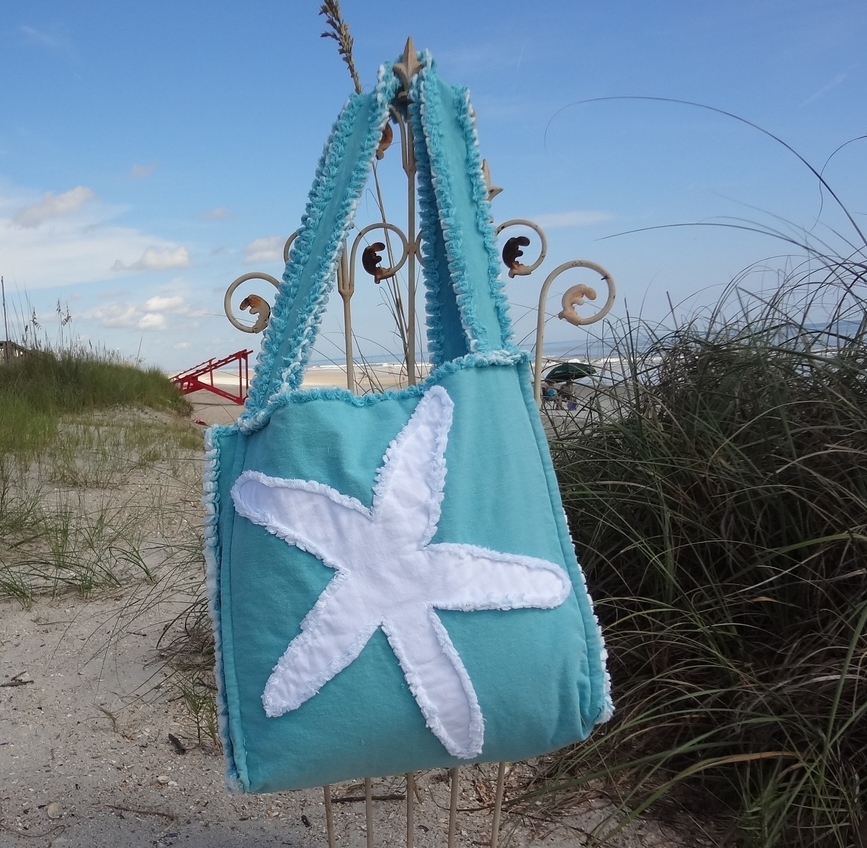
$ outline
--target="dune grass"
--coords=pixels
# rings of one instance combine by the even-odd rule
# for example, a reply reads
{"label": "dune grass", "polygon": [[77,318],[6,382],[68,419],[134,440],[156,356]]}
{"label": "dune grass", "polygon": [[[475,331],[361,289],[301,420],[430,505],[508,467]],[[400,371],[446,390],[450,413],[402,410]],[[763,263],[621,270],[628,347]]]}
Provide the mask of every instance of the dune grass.
{"label": "dune grass", "polygon": [[[867,804],[867,299],[867,266],[857,258],[815,263],[771,292],[748,293],[736,284],[712,313],[667,329],[628,319],[613,329],[625,370],[614,386],[602,382],[571,419],[560,420],[550,440],[567,514],[607,640],[617,713],[610,724],[584,743],[545,759],[524,800],[556,799],[557,804],[589,787],[619,801],[618,808],[591,838],[600,844],[636,815],[680,810],[713,833],[714,843],[752,848],[863,847]],[[213,695],[213,640],[203,600],[197,490],[199,436],[177,421],[117,412],[135,407],[183,411],[184,404],[161,374],[55,354],[41,354],[0,368],[0,593],[28,605],[39,592],[77,591],[84,595],[134,579],[145,587],[122,612],[121,628],[150,605],[176,595],[183,611],[167,625],[161,649],[175,671],[173,692],[186,703],[198,737],[217,741]],[[189,519],[162,508],[175,486],[188,487]]]}
{"label": "dune grass", "polygon": [[84,595],[134,579],[154,580],[158,568],[173,557],[169,529],[178,519],[169,505],[177,501],[177,488],[196,488],[201,436],[184,416],[190,408],[164,375],[155,370],[148,371],[73,349],[59,352],[35,351],[0,365],[0,593],[28,606],[36,594],[74,590]]}
{"label": "dune grass", "polygon": [[712,314],[665,331],[632,320],[615,329],[625,370],[617,386],[599,386],[574,419],[560,426],[551,444],[575,541],[607,639],[617,713],[610,725],[585,743],[554,756],[534,790],[537,794],[573,792],[601,781],[622,806],[595,835],[600,843],[627,820],[654,805],[657,812],[675,803],[699,820],[714,821],[721,844],[760,847],[861,846],[867,808],[867,337],[866,267],[854,260],[806,270],[773,292],[750,295],[735,285]]}
{"label": "dune grass", "polygon": [[79,350],[72,349],[58,352],[38,350],[0,365],[0,454],[32,455],[54,439],[60,415],[121,406],[134,406],[187,413],[189,406],[162,373],[156,369],[145,370]]}

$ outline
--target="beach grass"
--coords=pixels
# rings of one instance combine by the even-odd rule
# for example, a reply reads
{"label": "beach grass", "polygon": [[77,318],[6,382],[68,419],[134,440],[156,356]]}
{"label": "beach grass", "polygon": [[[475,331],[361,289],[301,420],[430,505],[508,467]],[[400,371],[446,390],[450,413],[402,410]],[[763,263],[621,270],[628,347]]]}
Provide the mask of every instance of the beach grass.
{"label": "beach grass", "polygon": [[33,455],[54,438],[60,415],[125,406],[188,412],[189,406],[162,373],[156,369],[147,370],[92,354],[85,350],[73,348],[65,351],[35,350],[0,364],[0,454]]}
{"label": "beach grass", "polygon": [[867,327],[864,264],[857,261],[817,262],[774,290],[749,293],[735,284],[712,312],[667,329],[629,319],[613,329],[625,371],[615,386],[599,384],[572,418],[559,418],[551,445],[573,534],[606,637],[617,713],[611,723],[584,743],[551,757],[527,797],[565,798],[602,784],[620,806],[593,837],[600,843],[641,812],[677,809],[681,818],[711,827],[713,843],[761,848],[862,845],[867,815]]}
{"label": "beach grass", "polygon": [[202,437],[185,417],[190,408],[167,378],[157,370],[145,370],[79,349],[33,351],[0,365],[0,593],[28,606],[36,595],[75,591],[85,596],[132,581],[153,581],[163,564],[175,558],[170,537],[179,517],[169,504],[176,503],[178,487],[187,489],[182,496],[195,509]]}
{"label": "beach grass", "polygon": [[[867,809],[867,372],[867,268],[858,259],[815,262],[771,290],[749,291],[738,281],[709,312],[662,327],[630,318],[609,326],[623,371],[615,381],[597,381],[576,411],[552,418],[550,443],[570,524],[607,641],[617,714],[586,742],[540,760],[535,779],[515,803],[549,803],[561,809],[590,790],[617,802],[588,844],[600,844],[642,813],[688,821],[714,844],[762,848],[862,845]],[[213,641],[203,590],[198,482],[201,458],[200,434],[176,415],[186,407],[163,375],[41,353],[0,367],[0,593],[28,606],[39,594],[85,594],[136,584],[114,628],[128,631],[143,612],[172,598],[176,611],[167,622],[159,651],[173,671],[169,690],[186,705],[195,738],[218,744],[213,675]]]}

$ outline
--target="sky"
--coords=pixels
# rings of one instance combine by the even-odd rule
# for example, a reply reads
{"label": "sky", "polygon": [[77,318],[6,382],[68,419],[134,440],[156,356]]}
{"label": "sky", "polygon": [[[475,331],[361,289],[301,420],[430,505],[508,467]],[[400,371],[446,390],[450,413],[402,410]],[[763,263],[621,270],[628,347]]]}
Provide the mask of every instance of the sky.
{"label": "sky", "polygon": [[[366,89],[375,83],[377,65],[400,55],[408,35],[435,56],[442,78],[471,88],[483,154],[502,193],[492,202],[496,222],[528,217],[545,227],[550,255],[534,276],[505,281],[519,338],[532,342],[533,305],[545,275],[559,263],[579,257],[603,264],[618,283],[612,318],[685,316],[714,302],[729,282],[751,266],[763,268],[743,280],[753,286],[798,261],[785,241],[719,224],[746,222],[849,252],[858,235],[806,166],[769,135],[721,113],[669,100],[688,101],[732,113],[781,138],[823,174],[862,229],[867,228],[867,141],[845,143],[867,133],[866,0],[659,0],[653,3],[618,0],[401,3],[342,0],[343,13],[354,35],[356,64]],[[79,342],[173,372],[260,342],[230,325],[223,311],[223,293],[238,275],[258,271],[281,277],[283,241],[297,228],[324,140],[353,85],[313,0],[118,3],[114,0],[0,0],[0,274],[4,277],[10,337],[18,338],[35,310],[40,338],[53,344]],[[386,357],[398,347],[381,289],[360,274],[354,305],[357,332],[367,358]],[[402,205],[397,156],[387,155],[382,167],[388,217],[400,226]],[[317,355],[339,358],[341,302],[335,294]],[[555,282],[546,311],[555,316],[565,287],[594,279],[574,273]],[[547,341],[578,339],[584,331],[551,318]],[[237,292],[272,297],[268,283],[251,283]],[[360,215],[375,213],[369,191],[360,207]]]}

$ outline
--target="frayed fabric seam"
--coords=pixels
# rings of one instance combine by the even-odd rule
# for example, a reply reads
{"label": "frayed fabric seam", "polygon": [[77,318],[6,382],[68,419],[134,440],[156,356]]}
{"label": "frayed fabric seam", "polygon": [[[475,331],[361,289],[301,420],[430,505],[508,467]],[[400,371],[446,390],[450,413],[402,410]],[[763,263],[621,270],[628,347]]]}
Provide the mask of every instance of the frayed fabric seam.
{"label": "frayed fabric seam", "polygon": [[[381,67],[378,84],[372,95],[353,95],[336,124],[318,169],[300,232],[293,246],[278,299],[268,325],[246,409],[241,418],[247,420],[263,416],[277,392],[296,389],[301,381],[331,287],[340,249],[358,203],[384,126],[388,118],[388,106],[396,93],[398,81],[389,64]],[[302,319],[289,336],[287,326],[290,310],[300,294],[300,284],[312,256],[314,238],[334,195],[335,187],[357,113],[366,97],[372,100],[371,115],[367,133],[351,174],[349,186],[336,211],[337,224],[309,277],[309,289],[300,312]],[[287,351],[281,362],[277,361],[281,349]],[[275,370],[280,367],[280,380],[275,382]]]}
{"label": "frayed fabric seam", "polygon": [[481,755],[484,742],[484,720],[478,699],[466,668],[434,609],[428,605],[427,613],[436,634],[438,642],[444,654],[448,657],[459,677],[472,716],[469,731],[470,741],[468,747],[462,747],[453,740],[438,716],[436,706],[429,698],[418,674],[408,661],[398,640],[393,636],[393,628],[388,618],[382,622],[381,626],[402,670],[411,692],[422,713],[427,727],[443,744],[451,755],[464,760],[469,760]]}
{"label": "frayed fabric seam", "polygon": [[219,452],[214,437],[229,428],[217,426],[205,430],[205,457],[203,473],[203,489],[205,493],[202,502],[205,513],[204,542],[204,555],[206,570],[206,588],[215,642],[215,675],[217,690],[217,708],[218,730],[224,751],[226,772],[223,778],[230,792],[242,792],[243,788],[234,759],[234,750],[229,733],[229,714],[225,688],[222,637],[220,623],[221,600],[220,591],[218,549],[219,540],[218,527],[220,507],[217,482],[220,471]]}
{"label": "frayed fabric seam", "polygon": [[485,182],[477,128],[474,120],[470,100],[469,89],[461,87],[455,88],[463,93],[462,106],[457,115],[461,128],[467,141],[468,160],[467,164],[472,186],[477,226],[483,237],[484,245],[488,260],[488,274],[489,292],[499,321],[502,343],[505,348],[513,347],[513,330],[508,308],[508,303],[500,273],[500,258],[497,250],[490,202],[488,198],[488,188]]}
{"label": "frayed fabric seam", "polygon": [[363,395],[356,395],[341,387],[320,387],[308,389],[299,388],[291,390],[284,390],[274,397],[263,414],[247,419],[239,419],[234,426],[242,433],[247,434],[257,432],[264,428],[275,411],[290,404],[313,402],[322,400],[341,401],[357,407],[364,407],[395,399],[421,397],[431,386],[435,385],[448,375],[473,368],[496,367],[511,367],[529,361],[529,355],[524,351],[515,349],[470,354],[456,359],[447,361],[434,368],[425,380],[412,386]]}
{"label": "frayed fabric seam", "polygon": [[[432,187],[448,257],[448,268],[456,295],[463,326],[473,351],[478,351],[513,347],[511,322],[499,272],[499,264],[476,130],[471,117],[468,90],[458,87],[452,89],[461,94],[457,116],[467,153],[467,171],[471,180],[472,198],[475,209],[477,230],[481,234],[488,262],[486,295],[492,299],[499,325],[497,338],[493,328],[484,326],[477,313],[476,302],[462,246],[463,236],[457,223],[450,179],[444,156],[438,106],[440,95],[436,87],[427,85],[426,68],[415,77],[414,87],[418,119],[414,124],[417,135],[422,135],[427,147],[418,158],[422,184],[429,179]],[[437,331],[441,333],[441,317],[433,315]],[[437,283],[426,275],[429,291]],[[423,193],[421,201],[430,202]]]}
{"label": "frayed fabric seam", "polygon": [[[428,544],[435,534],[441,515],[441,507],[444,497],[444,485],[446,473],[445,453],[448,441],[448,433],[452,425],[454,404],[446,391],[440,386],[433,386],[425,392],[417,410],[424,404],[438,403],[443,412],[442,417],[437,421],[433,461],[434,471],[429,480],[438,487],[424,533],[419,541],[423,544]],[[373,512],[380,505],[394,472],[394,465],[389,461],[405,443],[408,437],[408,430],[405,426],[389,444],[376,476],[373,492]]]}
{"label": "frayed fabric seam", "polygon": [[[262,702],[267,716],[273,718],[295,709],[307,700],[317,694],[326,683],[355,660],[370,638],[375,627],[368,632],[359,634],[347,650],[329,664],[328,668],[313,679],[296,695],[294,702],[279,703],[267,685],[262,694]],[[310,640],[309,631],[316,623],[324,607],[348,579],[348,573],[339,570],[320,595],[316,603],[301,622],[301,632],[291,644],[306,643]],[[287,649],[272,669],[272,675],[282,670],[284,666]]]}
{"label": "frayed fabric seam", "polygon": [[[447,256],[447,267],[458,305],[462,327],[467,337],[471,353],[485,349],[484,338],[484,328],[479,325],[465,260],[460,252],[461,235],[456,221],[450,181],[444,162],[444,155],[441,148],[441,133],[438,115],[439,93],[434,87],[427,84],[427,76],[422,69],[413,80],[413,102],[418,104],[418,123],[426,149],[424,158],[418,163],[429,170],[423,175],[431,183]],[[431,280],[428,285],[436,286],[439,282]]]}
{"label": "frayed fabric seam", "polygon": [[258,357],[247,401],[247,408],[251,411],[261,408],[266,401],[271,388],[272,372],[279,347],[283,339],[288,319],[288,313],[297,296],[302,272],[311,252],[313,237],[324,213],[330,196],[331,174],[335,170],[334,159],[344,150],[356,113],[363,103],[363,98],[354,94],[346,103],[333,127],[320,158],[298,236],[293,244],[291,251]]}

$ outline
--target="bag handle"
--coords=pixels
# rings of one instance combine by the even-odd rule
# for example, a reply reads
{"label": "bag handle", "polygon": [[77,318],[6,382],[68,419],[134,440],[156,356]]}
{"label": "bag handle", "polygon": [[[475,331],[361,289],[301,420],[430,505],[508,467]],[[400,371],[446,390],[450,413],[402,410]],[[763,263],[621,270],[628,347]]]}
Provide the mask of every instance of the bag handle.
{"label": "bag handle", "polygon": [[321,156],[298,235],[293,243],[270,319],[265,331],[243,418],[248,419],[263,411],[278,392],[299,387],[316,336],[341,250],[367,179],[399,82],[389,63],[380,68],[378,83],[373,93],[351,95],[338,117]]}
{"label": "bag handle", "polygon": [[409,108],[417,163],[421,227],[424,234],[424,265],[429,355],[435,366],[468,353],[514,352],[511,323],[499,273],[499,260],[473,114],[466,88],[443,83],[429,59],[413,79]]}
{"label": "bag handle", "polygon": [[[499,264],[474,124],[466,89],[442,83],[427,52],[418,55],[423,65],[411,82],[408,112],[412,123],[418,172],[421,229],[424,236],[424,270],[429,352],[434,365],[471,353],[486,353],[505,349],[513,352],[510,323],[499,277]],[[277,394],[299,388],[333,281],[336,265],[400,82],[390,63],[381,67],[378,84],[371,94],[351,96],[337,120],[319,164],[299,234],[295,240],[262,344],[243,419],[258,417]]]}

